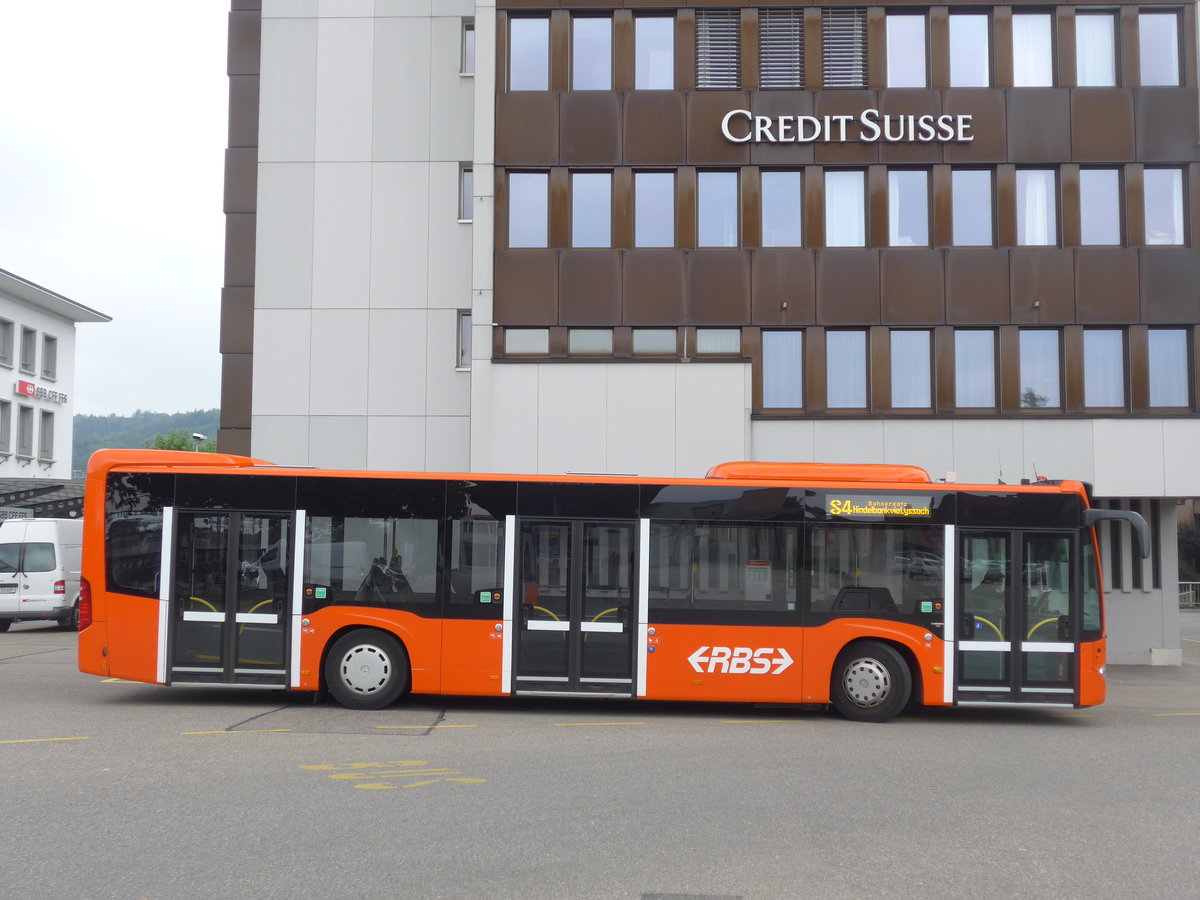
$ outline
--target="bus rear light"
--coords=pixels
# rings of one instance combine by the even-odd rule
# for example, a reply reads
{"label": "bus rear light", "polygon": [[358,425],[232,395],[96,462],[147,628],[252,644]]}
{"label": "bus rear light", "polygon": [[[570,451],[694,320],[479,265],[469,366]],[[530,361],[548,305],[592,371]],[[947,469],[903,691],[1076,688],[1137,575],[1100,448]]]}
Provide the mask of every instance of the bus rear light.
{"label": "bus rear light", "polygon": [[54,583],[54,593],[57,595],[61,595],[65,594],[66,590],[65,580],[59,580]]}
{"label": "bus rear light", "polygon": [[86,579],[81,579],[80,584],[78,627],[80,631],[88,627],[92,622],[92,601],[90,585]]}

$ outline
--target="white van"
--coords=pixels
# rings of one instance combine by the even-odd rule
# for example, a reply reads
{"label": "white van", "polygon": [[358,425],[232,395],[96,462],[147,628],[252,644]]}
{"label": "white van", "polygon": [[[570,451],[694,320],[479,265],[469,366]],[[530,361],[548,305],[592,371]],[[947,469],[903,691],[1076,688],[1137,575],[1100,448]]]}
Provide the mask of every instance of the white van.
{"label": "white van", "polygon": [[78,628],[82,534],[82,520],[76,519],[27,518],[0,521],[0,632],[7,631],[13,621],[56,619],[62,628],[74,630]]}

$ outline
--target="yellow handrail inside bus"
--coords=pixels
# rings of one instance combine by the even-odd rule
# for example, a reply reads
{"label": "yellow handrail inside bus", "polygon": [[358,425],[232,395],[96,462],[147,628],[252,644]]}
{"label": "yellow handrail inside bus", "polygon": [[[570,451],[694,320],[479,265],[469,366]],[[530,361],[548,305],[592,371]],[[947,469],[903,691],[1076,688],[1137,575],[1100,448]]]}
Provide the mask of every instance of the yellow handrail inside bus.
{"label": "yellow handrail inside bus", "polygon": [[1004,641],[1005,637],[999,628],[991,621],[979,615],[974,615],[975,621],[987,624],[997,635],[1000,641]]}
{"label": "yellow handrail inside bus", "polygon": [[1039,622],[1031,628],[1027,635],[1027,640],[1031,639],[1035,632],[1042,627],[1048,624],[1057,622],[1060,618],[1056,616],[1056,617],[1047,618]]}
{"label": "yellow handrail inside bus", "polygon": [[554,621],[560,621],[559,617],[550,610],[540,606],[534,605],[532,609],[540,611],[551,617]]}
{"label": "yellow handrail inside bus", "polygon": [[594,616],[591,621],[595,622],[602,617],[611,613],[616,613],[620,611],[618,607],[614,607],[603,611]]}
{"label": "yellow handrail inside bus", "polygon": [[201,598],[190,596],[188,600],[194,603],[203,605],[213,612],[219,612],[214,605],[208,601]]}

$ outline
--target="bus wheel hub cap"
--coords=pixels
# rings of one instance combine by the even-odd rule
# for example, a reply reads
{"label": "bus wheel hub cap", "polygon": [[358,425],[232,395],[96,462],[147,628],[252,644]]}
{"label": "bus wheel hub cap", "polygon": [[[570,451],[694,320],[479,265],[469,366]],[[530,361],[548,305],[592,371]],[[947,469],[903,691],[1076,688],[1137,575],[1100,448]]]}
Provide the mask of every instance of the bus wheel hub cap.
{"label": "bus wheel hub cap", "polygon": [[377,647],[369,646],[359,646],[347,653],[341,666],[342,678],[347,687],[356,692],[367,694],[380,690],[390,679],[390,663],[386,654]]}
{"label": "bus wheel hub cap", "polygon": [[856,705],[863,708],[869,708],[877,706],[885,700],[890,692],[890,676],[887,668],[874,659],[864,658],[853,661],[847,668],[845,679],[845,688],[847,696]]}

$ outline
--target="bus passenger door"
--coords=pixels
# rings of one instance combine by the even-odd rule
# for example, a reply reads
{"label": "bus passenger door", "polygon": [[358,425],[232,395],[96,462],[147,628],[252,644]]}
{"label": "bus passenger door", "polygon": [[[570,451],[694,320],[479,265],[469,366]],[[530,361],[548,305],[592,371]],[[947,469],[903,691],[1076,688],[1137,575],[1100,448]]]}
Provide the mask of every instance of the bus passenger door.
{"label": "bus passenger door", "polygon": [[1050,705],[1075,705],[1078,646],[1073,561],[1074,535],[1064,532],[959,530],[959,565],[955,628],[956,652],[954,699],[959,703],[1024,703]]}
{"label": "bus passenger door", "polygon": [[514,694],[569,693],[626,697],[634,694],[633,651],[636,523],[629,522],[541,521],[522,520],[519,527],[519,576],[516,599],[518,632],[514,655]]}
{"label": "bus passenger door", "polygon": [[169,683],[258,685],[265,687],[287,687],[288,574],[292,568],[294,525],[292,514],[181,510],[176,513],[170,604]]}

